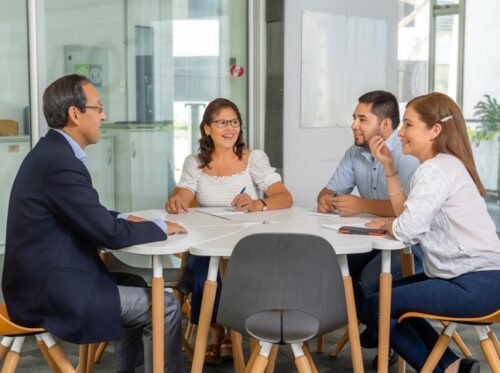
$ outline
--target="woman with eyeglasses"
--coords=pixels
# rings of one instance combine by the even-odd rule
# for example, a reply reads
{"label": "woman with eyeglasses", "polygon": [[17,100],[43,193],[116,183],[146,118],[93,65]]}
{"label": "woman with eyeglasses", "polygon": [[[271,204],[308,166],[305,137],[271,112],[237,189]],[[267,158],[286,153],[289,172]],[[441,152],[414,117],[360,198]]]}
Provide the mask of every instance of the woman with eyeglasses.
{"label": "woman with eyeglasses", "polygon": [[[494,223],[488,213],[485,202],[486,191],[480,180],[475,166],[464,118],[457,104],[449,97],[441,93],[431,93],[417,97],[408,102],[399,134],[403,153],[416,156],[421,162],[412,179],[410,193],[406,196],[390,151],[380,138],[371,138],[369,145],[373,156],[383,164],[387,180],[388,194],[397,215],[397,219],[379,219],[367,224],[372,227],[385,229],[398,240],[411,244],[420,243],[424,253],[424,272],[395,282],[392,290],[390,342],[395,351],[417,371],[421,370],[438,338],[438,334],[429,322],[420,318],[407,318],[398,323],[399,316],[411,311],[454,317],[478,317],[487,315],[500,309],[500,243]],[[479,363],[473,359],[461,359],[448,347],[434,372],[454,373],[479,372]],[[378,321],[378,293],[366,300],[364,311],[367,320],[375,329]]]}
{"label": "woman with eyeglasses", "polygon": [[[201,137],[199,141],[199,150],[197,155],[191,155],[186,158],[177,191],[166,203],[166,210],[170,213],[186,213],[191,202],[195,197],[198,206],[223,206],[232,207],[236,210],[252,212],[288,208],[292,206],[292,196],[282,182],[280,176],[270,164],[267,155],[261,150],[246,150],[242,137],[242,120],[238,107],[232,102],[223,98],[216,98],[206,107],[200,127]],[[224,336],[224,327],[215,324],[220,292],[220,278],[214,309],[211,332],[211,342],[207,348],[205,363],[219,364],[222,358],[232,356],[231,343],[229,338]],[[190,256],[186,268],[193,272],[196,280],[191,302],[191,320],[194,324],[198,323],[204,283],[207,277],[209,257]],[[265,194],[265,198],[259,198],[259,191]]]}

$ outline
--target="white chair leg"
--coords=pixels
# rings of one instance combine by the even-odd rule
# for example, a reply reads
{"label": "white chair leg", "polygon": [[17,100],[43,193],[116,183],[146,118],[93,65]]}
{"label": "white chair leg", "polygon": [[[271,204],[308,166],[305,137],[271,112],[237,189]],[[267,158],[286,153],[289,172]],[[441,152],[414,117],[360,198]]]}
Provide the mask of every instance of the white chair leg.
{"label": "white chair leg", "polygon": [[500,373],[500,360],[493,344],[487,333],[487,329],[483,326],[479,325],[476,325],[475,328],[477,334],[480,340],[481,347],[492,372],[496,373]]}
{"label": "white chair leg", "polygon": [[0,343],[0,359],[3,359],[7,353],[10,349],[10,347],[12,344],[14,340],[14,337],[13,337],[5,336],[7,337],[3,337]]}
{"label": "white chair leg", "polygon": [[76,373],[76,371],[59,346],[54,339],[50,334],[50,333],[46,332],[39,335],[47,347],[50,355],[55,363],[62,373]]}
{"label": "white chair leg", "polygon": [[15,337],[12,343],[10,350],[7,354],[2,369],[1,373],[14,373],[19,362],[20,358],[20,352],[25,339],[24,335],[23,336]]}
{"label": "white chair leg", "polygon": [[271,351],[273,345],[270,343],[260,341],[260,350],[259,354],[255,360],[251,372],[254,373],[264,373],[268,362],[269,355]]}

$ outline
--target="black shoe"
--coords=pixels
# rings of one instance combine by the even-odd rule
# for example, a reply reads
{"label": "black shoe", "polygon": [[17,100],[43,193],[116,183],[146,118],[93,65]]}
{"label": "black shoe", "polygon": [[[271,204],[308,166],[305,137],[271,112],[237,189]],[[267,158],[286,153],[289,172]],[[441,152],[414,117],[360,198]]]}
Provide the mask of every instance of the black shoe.
{"label": "black shoe", "polygon": [[[389,352],[388,365],[389,367],[394,365],[398,360],[398,354],[392,349],[390,349]],[[375,369],[379,368],[378,367],[378,355],[373,359],[372,363],[372,367]],[[476,373],[475,370],[474,373]],[[470,359],[465,359],[468,360]],[[463,372],[458,372],[461,373]]]}
{"label": "black shoe", "polygon": [[360,335],[360,343],[363,348],[371,349],[379,347],[378,346],[378,338],[376,334],[370,329],[365,329]]}
{"label": "black shoe", "polygon": [[480,371],[480,366],[478,361],[474,359],[470,359],[466,358],[460,361],[459,370],[458,368],[458,373],[479,373]]}

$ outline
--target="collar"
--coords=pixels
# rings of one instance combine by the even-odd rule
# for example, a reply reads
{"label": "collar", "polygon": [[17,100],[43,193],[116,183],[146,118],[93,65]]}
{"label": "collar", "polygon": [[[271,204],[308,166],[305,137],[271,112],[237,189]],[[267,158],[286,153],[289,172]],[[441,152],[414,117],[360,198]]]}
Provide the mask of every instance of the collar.
{"label": "collar", "polygon": [[87,156],[83,149],[80,146],[74,139],[62,130],[60,129],[52,129],[50,130],[55,131],[61,134],[67,141],[71,147],[76,158],[80,160],[81,162],[85,164],[87,160]]}

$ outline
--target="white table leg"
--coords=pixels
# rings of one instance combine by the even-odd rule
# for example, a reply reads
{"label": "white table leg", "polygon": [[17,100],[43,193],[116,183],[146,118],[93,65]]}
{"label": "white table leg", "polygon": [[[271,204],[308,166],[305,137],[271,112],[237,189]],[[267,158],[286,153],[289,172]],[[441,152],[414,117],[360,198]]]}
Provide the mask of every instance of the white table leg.
{"label": "white table leg", "polygon": [[382,250],[382,260],[379,291],[379,314],[378,337],[378,367],[377,371],[380,373],[388,373],[389,342],[390,328],[391,293],[392,289],[391,258],[391,250]]}
{"label": "white table leg", "polygon": [[217,288],[217,277],[220,257],[211,257],[208,272],[207,279],[204,285],[203,295],[198,325],[193,359],[191,371],[193,373],[201,373],[203,369],[204,360],[208,337],[211,321]]}
{"label": "white table leg", "polygon": [[164,293],[163,264],[161,255],[153,255],[153,268],[152,291],[152,327],[153,333],[152,337],[153,345],[153,373],[160,373],[164,371]]}
{"label": "white table leg", "polygon": [[348,320],[348,331],[352,362],[353,366],[353,371],[356,373],[360,373],[364,372],[363,362],[360,341],[358,323],[352,279],[349,272],[348,264],[346,255],[338,255],[338,259],[342,273],[344,286]]}

